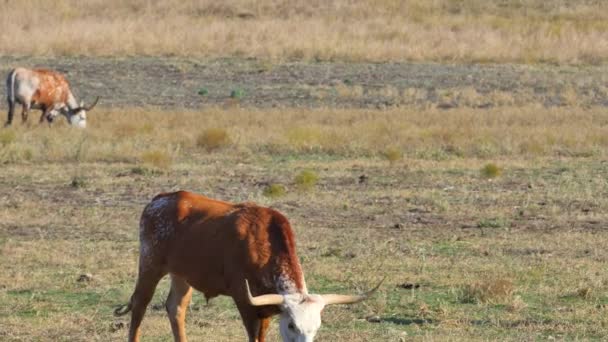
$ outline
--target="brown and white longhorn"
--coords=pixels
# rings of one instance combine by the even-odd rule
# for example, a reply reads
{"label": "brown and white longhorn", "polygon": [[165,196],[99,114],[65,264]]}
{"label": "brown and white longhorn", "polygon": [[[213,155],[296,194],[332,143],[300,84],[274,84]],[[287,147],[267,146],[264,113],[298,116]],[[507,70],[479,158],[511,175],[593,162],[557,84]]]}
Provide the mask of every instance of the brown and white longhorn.
{"label": "brown and white longhorn", "polygon": [[325,305],[355,303],[365,299],[377,290],[380,284],[370,291],[360,295],[315,295],[308,292],[296,250],[294,235],[288,220],[277,211],[250,203],[234,204],[215,200],[188,192],[181,191],[157,195],[144,209],[140,221],[140,250],[138,279],[129,303],[115,311],[115,315],[123,315],[132,310],[129,341],[139,341],[140,324],[158,283],[168,273],[171,277],[171,288],[166,302],[166,306],[175,341],[186,341],[185,326],[185,315],[194,288],[204,293],[207,299],[220,295],[232,297],[239,311],[250,341],[264,341],[271,317],[280,313],[280,331],[283,341],[296,342],[312,341],[321,324],[321,312]]}
{"label": "brown and white longhorn", "polygon": [[26,122],[30,109],[37,109],[42,110],[42,114],[39,120],[41,124],[45,118],[50,124],[54,118],[59,114],[63,114],[71,125],[83,128],[86,127],[86,112],[89,111],[96,105],[99,98],[97,98],[92,105],[86,106],[81,102],[79,105],[70,89],[69,84],[63,75],[55,71],[43,69],[36,69],[16,68],[10,72],[6,80],[7,92],[7,100],[9,109],[7,120],[5,126],[11,126],[17,102],[22,105],[22,121]]}

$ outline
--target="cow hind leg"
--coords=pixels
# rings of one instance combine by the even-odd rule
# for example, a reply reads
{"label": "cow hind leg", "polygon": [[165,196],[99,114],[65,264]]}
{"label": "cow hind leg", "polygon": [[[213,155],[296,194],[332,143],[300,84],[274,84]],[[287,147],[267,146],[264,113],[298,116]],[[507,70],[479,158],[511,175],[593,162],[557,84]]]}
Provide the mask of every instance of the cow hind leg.
{"label": "cow hind leg", "polygon": [[179,342],[187,342],[185,327],[185,320],[186,314],[192,295],[192,287],[182,278],[172,274],[171,277],[171,289],[166,302],[166,308],[174,337],[174,341]]}
{"label": "cow hind leg", "polygon": [[158,283],[166,273],[160,270],[152,269],[153,268],[147,269],[142,268],[140,263],[140,270],[135,289],[130,301],[131,313],[132,311],[129,333],[129,337],[128,341],[133,342],[139,342],[140,326],[146,311],[148,305],[152,298]]}

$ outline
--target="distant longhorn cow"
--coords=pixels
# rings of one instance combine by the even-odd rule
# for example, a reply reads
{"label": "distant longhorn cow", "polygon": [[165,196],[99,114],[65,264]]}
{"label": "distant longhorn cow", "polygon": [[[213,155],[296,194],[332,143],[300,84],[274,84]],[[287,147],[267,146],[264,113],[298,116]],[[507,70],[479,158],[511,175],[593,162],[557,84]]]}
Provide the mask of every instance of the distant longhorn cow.
{"label": "distant longhorn cow", "polygon": [[280,331],[284,342],[311,342],[321,324],[321,312],[326,305],[355,303],[363,300],[377,290],[380,284],[370,291],[359,295],[309,295],[296,251],[294,235],[288,220],[277,211],[250,203],[234,204],[215,200],[199,195],[183,191],[157,195],[144,209],[140,221],[140,240],[139,273],[134,292],[128,304],[116,310],[115,315],[123,315],[132,310],[129,341],[139,341],[140,324],[158,283],[168,272],[171,276],[171,288],[166,303],[166,307],[175,341],[186,342],[185,316],[194,288],[204,293],[207,299],[220,295],[232,297],[239,311],[250,341],[263,342],[272,316],[280,313]]}
{"label": "distant longhorn cow", "polygon": [[65,116],[70,124],[82,128],[86,128],[86,112],[89,111],[97,104],[99,96],[91,106],[86,106],[81,102],[79,105],[70,89],[69,84],[63,75],[55,71],[43,69],[36,69],[16,68],[9,73],[6,83],[7,87],[7,99],[9,108],[7,121],[5,126],[11,125],[17,103],[22,104],[22,121],[26,122],[30,109],[38,109],[42,110],[42,114],[40,118],[40,124],[46,119],[50,124],[59,113]]}

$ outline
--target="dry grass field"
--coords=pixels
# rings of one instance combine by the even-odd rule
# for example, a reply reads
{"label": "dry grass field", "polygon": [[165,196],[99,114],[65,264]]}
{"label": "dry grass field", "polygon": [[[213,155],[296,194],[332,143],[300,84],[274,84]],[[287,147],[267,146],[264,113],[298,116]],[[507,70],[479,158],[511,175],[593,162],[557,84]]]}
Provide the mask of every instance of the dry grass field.
{"label": "dry grass field", "polygon": [[[72,130],[61,120],[55,127],[21,126],[1,130],[0,220],[0,336],[7,341],[57,341],[124,340],[129,319],[112,317],[112,308],[128,300],[136,274],[138,217],[144,204],[158,192],[185,188],[229,201],[253,201],[279,209],[291,219],[297,234],[299,252],[310,288],[319,292],[364,290],[386,274],[386,283],[374,298],[360,305],[327,308],[319,341],[479,340],[602,339],[607,328],[608,279],[603,271],[607,262],[608,192],[606,159],[608,122],[604,107],[584,108],[573,106],[555,108],[514,106],[494,109],[303,110],[299,109],[211,108],[200,111],[179,111],[99,108],[86,131]],[[196,294],[188,317],[188,331],[193,340],[235,341],[245,338],[238,315],[229,299],[219,297],[206,304],[202,295]],[[170,339],[170,329],[162,304],[169,288],[163,281],[144,321],[144,335],[150,342]],[[278,341],[277,330],[272,328],[270,341]]]}
{"label": "dry grass field", "polygon": [[[87,101],[100,94],[102,101],[89,115],[87,130],[71,129],[62,117],[51,126],[36,124],[37,114],[30,114],[30,122],[0,129],[0,341],[125,341],[130,318],[112,316],[114,308],[127,302],[136,280],[138,249],[138,219],[145,204],[159,192],[184,189],[231,202],[252,201],[278,209],[290,219],[296,233],[298,250],[310,291],[351,293],[364,290],[388,277],[374,297],[358,305],[327,307],[317,341],[467,341],[606,340],[608,332],[608,67],[608,1],[529,0],[229,1],[0,0],[0,76],[17,66],[48,67],[64,72],[78,95]],[[238,313],[229,298],[206,299],[196,292],[188,312],[187,329],[191,341],[241,341],[246,338]],[[143,341],[167,341],[172,337],[163,304],[169,290],[166,278],[160,284],[143,323]],[[279,341],[276,319],[270,330],[269,341]],[[4,120],[7,105],[1,99],[0,120]]]}
{"label": "dry grass field", "polygon": [[374,61],[511,62],[531,62],[579,64],[594,64],[605,62],[608,57],[608,2],[600,0],[388,0],[364,1],[282,0],[254,1],[250,0],[204,1],[92,0],[85,1],[73,0],[8,0],[0,2],[0,45],[4,54],[67,56],[72,55],[106,56],[111,55],[147,55],[217,57],[255,57],[274,60],[339,61]]}

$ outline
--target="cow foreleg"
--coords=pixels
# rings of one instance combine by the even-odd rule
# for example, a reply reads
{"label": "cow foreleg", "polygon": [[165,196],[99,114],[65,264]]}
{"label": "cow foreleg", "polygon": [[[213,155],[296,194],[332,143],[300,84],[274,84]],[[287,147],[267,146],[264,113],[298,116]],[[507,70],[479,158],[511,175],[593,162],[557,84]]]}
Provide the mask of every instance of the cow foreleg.
{"label": "cow foreleg", "polygon": [[30,105],[28,104],[23,104],[22,109],[21,118],[22,116],[22,123],[28,122],[27,121],[28,116],[30,109]]}
{"label": "cow foreleg", "polygon": [[166,302],[166,308],[171,324],[172,331],[174,336],[174,341],[179,342],[187,342],[185,327],[185,319],[188,306],[192,296],[192,288],[186,281],[178,276],[171,274],[171,289]]}
{"label": "cow foreleg", "polygon": [[247,332],[249,342],[264,342],[266,333],[270,323],[270,317],[265,318],[259,317],[258,311],[256,308],[244,303],[237,303],[237,307]]}
{"label": "cow foreleg", "polygon": [[39,124],[41,124],[44,122],[45,118],[49,124],[49,125],[53,122],[52,107],[50,108],[45,108],[42,113],[40,117]]}

